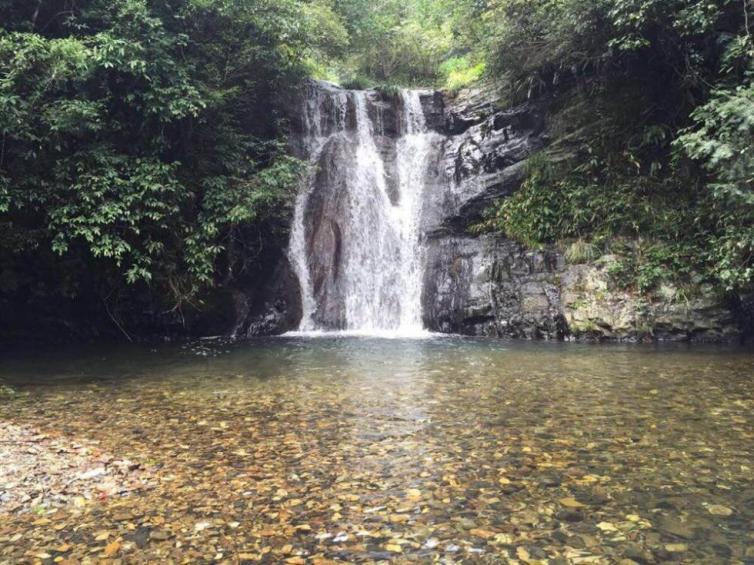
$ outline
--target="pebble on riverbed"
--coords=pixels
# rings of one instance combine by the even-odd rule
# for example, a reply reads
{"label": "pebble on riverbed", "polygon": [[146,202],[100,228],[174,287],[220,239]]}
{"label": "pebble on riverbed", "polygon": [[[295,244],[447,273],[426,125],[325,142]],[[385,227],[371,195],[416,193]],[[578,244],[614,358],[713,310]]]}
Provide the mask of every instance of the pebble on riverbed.
{"label": "pebble on riverbed", "polygon": [[[751,529],[754,490],[751,485],[754,438],[751,363],[707,357],[671,370],[674,359],[655,353],[634,357],[606,356],[552,354],[550,361],[512,351],[488,352],[448,367],[453,360],[433,349],[419,359],[411,348],[409,360],[373,354],[365,360],[337,349],[328,354],[307,347],[293,351],[270,346],[274,357],[257,349],[250,357],[204,358],[184,350],[185,362],[162,362],[142,379],[129,371],[117,380],[26,386],[18,401],[0,403],[0,450],[0,486],[6,498],[0,509],[0,563],[51,561],[191,562],[270,563],[321,565],[337,562],[538,563],[565,565],[573,563],[744,563],[754,557]],[[6,481],[6,469],[14,469],[14,479]]]}
{"label": "pebble on riverbed", "polygon": [[0,481],[0,512],[34,512],[42,516],[51,509],[68,504],[85,504],[91,501],[123,496],[146,487],[146,473],[128,460],[120,460],[102,451],[94,444],[85,445],[79,442],[73,442],[63,437],[55,437],[31,428],[0,421],[0,460],[2,467]]}

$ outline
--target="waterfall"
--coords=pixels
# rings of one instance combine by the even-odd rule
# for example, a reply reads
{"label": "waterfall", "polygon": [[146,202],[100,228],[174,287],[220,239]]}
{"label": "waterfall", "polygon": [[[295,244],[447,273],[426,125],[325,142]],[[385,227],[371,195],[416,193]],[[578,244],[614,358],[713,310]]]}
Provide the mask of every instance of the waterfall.
{"label": "waterfall", "polygon": [[289,252],[290,259],[301,284],[303,315],[299,331],[339,331],[409,335],[423,333],[421,300],[424,258],[421,227],[421,213],[429,159],[436,137],[428,130],[419,91],[404,90],[396,97],[384,97],[372,91],[348,91],[318,83],[310,88],[302,108],[301,154],[311,162],[312,168],[297,199]]}

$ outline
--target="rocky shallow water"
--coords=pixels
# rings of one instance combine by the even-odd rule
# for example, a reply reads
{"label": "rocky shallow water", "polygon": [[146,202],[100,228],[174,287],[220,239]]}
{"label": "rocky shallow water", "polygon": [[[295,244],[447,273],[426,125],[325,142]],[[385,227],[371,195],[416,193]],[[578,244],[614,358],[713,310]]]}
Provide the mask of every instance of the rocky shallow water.
{"label": "rocky shallow water", "polygon": [[[232,345],[208,342],[181,347],[94,349],[5,356],[0,375],[22,394],[0,403],[5,459],[0,462],[0,563],[97,561],[103,558],[128,562],[324,563],[334,561],[581,563],[748,563],[754,558],[754,355],[741,349],[512,343],[468,339],[382,340],[362,338],[279,338]],[[60,461],[69,461],[76,482],[55,474]],[[22,481],[15,465],[28,465]]]}

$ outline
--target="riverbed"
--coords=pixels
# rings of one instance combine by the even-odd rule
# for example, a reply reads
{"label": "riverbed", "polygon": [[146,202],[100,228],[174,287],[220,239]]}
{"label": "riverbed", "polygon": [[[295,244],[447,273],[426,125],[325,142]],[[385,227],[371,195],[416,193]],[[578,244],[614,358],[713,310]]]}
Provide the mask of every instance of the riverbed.
{"label": "riverbed", "polygon": [[[6,426],[6,459],[0,462],[0,563],[97,561],[102,558],[132,562],[322,563],[395,561],[560,563],[751,562],[754,558],[754,353],[740,348],[634,345],[535,344],[446,337],[403,339],[282,337],[234,344],[208,340],[184,345],[88,347],[4,354],[0,377],[19,391],[13,399],[0,401],[0,424]],[[70,468],[55,475],[61,461]]]}

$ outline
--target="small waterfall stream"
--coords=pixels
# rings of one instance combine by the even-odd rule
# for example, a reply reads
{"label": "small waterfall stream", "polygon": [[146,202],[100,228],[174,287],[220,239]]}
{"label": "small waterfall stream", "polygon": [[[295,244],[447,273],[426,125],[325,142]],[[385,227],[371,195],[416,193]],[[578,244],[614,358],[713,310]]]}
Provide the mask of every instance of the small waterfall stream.
{"label": "small waterfall stream", "polygon": [[288,254],[301,284],[303,313],[299,331],[341,331],[406,335],[423,333],[421,300],[424,257],[420,225],[427,167],[436,136],[427,129],[419,91],[405,90],[387,99],[372,91],[349,91],[319,84],[311,88],[303,107],[302,152],[314,166],[298,198]]}

